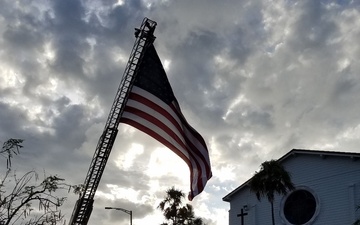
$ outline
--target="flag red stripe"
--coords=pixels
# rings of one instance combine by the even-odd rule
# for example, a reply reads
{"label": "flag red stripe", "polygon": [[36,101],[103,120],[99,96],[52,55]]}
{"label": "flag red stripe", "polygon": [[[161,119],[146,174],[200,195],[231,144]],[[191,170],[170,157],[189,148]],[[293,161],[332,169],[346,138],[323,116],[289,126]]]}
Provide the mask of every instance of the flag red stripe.
{"label": "flag red stripe", "polygon": [[[176,140],[181,147],[186,150],[187,153],[191,153],[191,156],[188,158],[198,158],[192,153],[191,148],[196,149],[193,147],[185,146],[184,142],[188,145],[189,144],[193,146],[190,142],[186,135],[185,135],[181,129],[177,135],[179,135],[185,139],[184,141],[180,139],[173,131],[173,130],[168,127],[161,121],[145,112],[128,105],[125,109],[125,112],[131,113],[143,118],[162,129],[163,130],[169,134],[172,138]],[[168,119],[171,118],[173,122],[177,120],[173,119],[167,111],[147,99],[146,99],[141,96],[136,94],[132,94],[130,98],[132,100],[136,99],[141,102],[146,104],[153,108],[155,108],[162,112],[164,114],[166,114]],[[200,172],[201,167],[198,162],[197,165],[198,168]],[[180,126],[176,123],[178,130]],[[177,152],[182,152],[178,150],[177,150]],[[201,173],[198,174],[201,175]],[[177,153],[180,154],[182,153]]]}
{"label": "flag red stripe", "polygon": [[[143,104],[156,111],[160,114],[164,116],[169,121],[174,125],[179,132],[183,132],[181,126],[180,126],[178,121],[166,110],[154,102],[139,94],[132,92],[131,92],[129,96],[129,99],[136,101]],[[172,110],[176,113],[177,114],[176,110]],[[182,135],[184,135],[183,133]]]}
{"label": "flag red stripe", "polygon": [[[191,136],[195,137],[195,140],[198,141],[201,146],[205,151],[199,151],[200,147],[196,145],[192,142],[194,141],[188,138],[190,135],[183,134],[186,139],[187,144],[191,145],[190,148],[191,149],[198,150],[194,152],[201,158],[201,160],[205,162],[208,161],[205,157],[208,156],[208,150],[207,150],[205,142],[201,135],[197,132],[189,125],[184,117],[181,112],[178,105],[172,104],[171,107],[177,114],[184,125],[185,123],[186,125],[187,131],[191,133]],[[211,170],[210,166],[208,167],[206,167],[206,177],[211,177]]]}
{"label": "flag red stripe", "polygon": [[142,131],[155,139],[160,142],[173,151],[180,157],[182,158],[189,167],[191,167],[191,164],[189,159],[182,154],[181,153],[178,149],[165,138],[157,133],[158,132],[155,132],[151,129],[136,121],[131,119],[122,117],[121,120],[122,123],[125,123],[134,127]]}
{"label": "flag red stripe", "polygon": [[176,101],[176,104],[171,104],[170,106],[173,110],[178,116],[182,123],[187,124],[187,127],[192,134],[201,144],[202,145],[206,148],[206,144],[204,140],[200,134],[191,126],[190,126],[185,118],[181,112],[179,104]]}
{"label": "flag red stripe", "polygon": [[163,144],[184,160],[190,170],[190,182],[191,189],[189,195],[190,200],[201,192],[202,192],[207,182],[212,176],[209,157],[209,153],[204,140],[200,134],[192,127],[188,123],[182,113],[179,105],[175,97],[160,60],[153,45],[145,49],[143,60],[139,63],[139,69],[129,94],[120,122],[128,124],[146,133]]}
{"label": "flag red stripe", "polygon": [[[187,148],[183,142],[178,136],[178,135],[174,133],[172,129],[171,129],[167,126],[161,121],[149,114],[145,112],[133,107],[127,106],[125,109],[125,111],[136,115],[143,118],[144,119],[155,125],[166,132],[171,138],[179,144],[181,148],[187,149]],[[174,146],[171,149],[176,148],[176,153],[185,160],[189,160],[183,153]],[[150,135],[153,136],[153,135],[154,134]]]}
{"label": "flag red stripe", "polygon": [[[192,198],[202,191],[208,179],[212,176],[208,156],[208,151],[205,143],[203,139],[187,122],[182,114],[177,102],[169,105],[165,104],[159,99],[150,93],[135,86],[130,94],[128,102],[124,110],[123,118],[121,118],[121,122],[126,123],[146,133],[160,142],[172,150],[184,160],[190,169],[191,191],[188,198]],[[164,134],[160,134],[159,129],[163,130]],[[136,115],[138,117],[130,116],[132,115]]]}
{"label": "flag red stripe", "polygon": [[[201,171],[201,166],[200,166],[198,161],[194,160],[194,156],[190,151],[190,159],[189,159],[175,146],[166,138],[165,138],[157,132],[154,132],[154,130],[144,125],[136,120],[131,119],[123,117],[122,116],[121,121],[121,122],[125,123],[134,127],[142,131],[160,142],[170,149],[176,154],[183,159],[188,166],[190,170],[191,188],[191,190],[194,190],[194,186],[196,186],[198,190],[196,192],[192,191],[191,195],[192,197],[190,198],[193,198],[196,194],[201,192],[203,190],[204,186],[203,182],[198,182],[198,181],[203,179]],[[196,178],[195,180],[195,176],[194,171],[198,171],[198,173]]]}
{"label": "flag red stripe", "polygon": [[[192,181],[196,180],[194,181],[202,180],[201,177],[201,166],[200,166],[198,161],[194,160],[190,160],[182,154],[181,153],[174,145],[165,138],[152,130],[152,129],[138,122],[138,121],[123,117],[122,119],[121,117],[121,122],[125,123],[134,127],[142,131],[160,142],[170,149],[185,161],[185,162],[188,166],[190,170],[190,180]],[[191,185],[191,189],[190,198],[191,199],[196,195],[201,192],[204,188],[204,182],[191,182],[190,187]],[[194,171],[198,171],[199,172],[197,177],[195,180]],[[194,190],[194,184],[197,188],[196,192],[192,190]],[[196,164],[197,165],[192,165],[192,164]],[[192,155],[191,151],[190,154]],[[189,158],[193,158],[193,155],[192,157]],[[196,170],[193,169],[196,168]]]}

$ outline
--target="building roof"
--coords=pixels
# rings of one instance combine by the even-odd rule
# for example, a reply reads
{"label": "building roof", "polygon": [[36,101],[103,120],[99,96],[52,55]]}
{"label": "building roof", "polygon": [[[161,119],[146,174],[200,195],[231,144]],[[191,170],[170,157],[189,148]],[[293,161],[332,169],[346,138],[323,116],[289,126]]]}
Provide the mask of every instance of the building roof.
{"label": "building roof", "polygon": [[[307,155],[318,155],[325,158],[330,156],[341,157],[349,157],[353,159],[354,160],[360,159],[360,153],[348,152],[328,151],[314,150],[296,149],[292,149],[292,150],[277,160],[277,161],[281,163],[285,161],[287,159],[292,156],[295,156],[300,154]],[[228,202],[230,202],[233,195],[240,191],[240,190],[248,185],[251,179],[251,178],[245,182],[237,188],[225,196],[222,200]]]}

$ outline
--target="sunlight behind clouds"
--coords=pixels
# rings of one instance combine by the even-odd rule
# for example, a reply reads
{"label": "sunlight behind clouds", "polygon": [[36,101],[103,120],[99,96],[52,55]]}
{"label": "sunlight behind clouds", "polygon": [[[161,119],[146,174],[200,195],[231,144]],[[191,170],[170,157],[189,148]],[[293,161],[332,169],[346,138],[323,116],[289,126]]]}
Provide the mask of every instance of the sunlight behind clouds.
{"label": "sunlight behind clouds", "polygon": [[235,171],[234,173],[235,168],[234,166],[228,165],[223,167],[222,167],[218,169],[215,166],[213,169],[213,174],[215,174],[221,182],[227,181],[235,179],[236,175]]}
{"label": "sunlight behind clouds", "polygon": [[[197,215],[205,217],[207,225],[228,225],[228,205],[222,198],[251,177],[263,161],[280,157],[293,148],[348,151],[359,152],[360,128],[360,78],[360,49],[359,45],[360,27],[360,6],[357,1],[301,0],[218,1],[214,0],[184,1],[162,0],[102,0],[84,1],[62,0],[55,1],[41,0],[23,1],[1,0],[0,8],[0,137],[25,138],[24,151],[17,159],[34,154],[41,157],[28,158],[25,166],[34,167],[39,165],[52,172],[61,174],[70,183],[77,184],[83,181],[92,158],[135,40],[134,33],[146,16],[157,23],[154,43],[177,99],[188,122],[201,134],[208,146],[213,175],[202,193],[191,202]],[[88,225],[108,224],[113,225],[121,224],[117,217],[103,218],[104,205],[110,202],[135,208],[134,225],[162,224],[163,216],[155,207],[163,198],[166,190],[174,186],[187,194],[190,189],[189,168],[181,158],[152,138],[128,125],[121,124],[112,151],[96,195],[98,199]],[[68,206],[74,206],[76,199],[72,196],[68,198]],[[65,218],[71,215],[70,207],[64,209]]]}
{"label": "sunlight behind clouds", "polygon": [[135,161],[137,157],[137,156],[141,155],[144,151],[144,146],[140,144],[134,143],[132,143],[130,148],[126,153],[119,156],[117,160],[115,160],[115,162],[118,167],[123,169],[126,170],[132,167],[134,159]]}
{"label": "sunlight behind clouds", "polygon": [[25,79],[15,71],[11,68],[8,67],[0,62],[0,75],[1,73],[0,80],[0,89],[10,88],[16,90],[20,91],[23,86],[25,83]]}
{"label": "sunlight behind clouds", "polygon": [[142,203],[139,195],[139,191],[133,190],[135,189],[129,188],[119,187],[118,185],[114,185],[108,184],[107,186],[110,190],[110,194],[116,199],[124,199],[137,203]]}
{"label": "sunlight behind clouds", "polygon": [[172,60],[169,60],[165,59],[163,63],[163,64],[165,71],[168,71],[170,69],[171,61]]}
{"label": "sunlight behind clouds", "polygon": [[190,173],[188,168],[184,161],[178,156],[170,150],[164,147],[159,147],[154,150],[150,157],[148,167],[145,172],[148,176],[152,177],[157,178],[167,175],[178,177],[182,182],[187,183],[189,182],[188,178]]}
{"label": "sunlight behind clouds", "polygon": [[39,61],[45,64],[51,62],[55,59],[56,54],[53,47],[52,48],[52,43],[50,42],[46,42],[44,45],[44,52],[41,56],[43,57],[39,59]]}
{"label": "sunlight behind clouds", "polygon": [[115,4],[113,5],[114,7],[118,6],[122,6],[124,4],[124,0],[117,0]]}
{"label": "sunlight behind clouds", "polygon": [[342,133],[337,136],[337,139],[344,139],[351,140],[360,139],[360,124],[356,125],[353,126],[355,127],[350,127],[348,128]]}
{"label": "sunlight behind clouds", "polygon": [[60,96],[58,88],[58,85],[59,83],[57,78],[53,78],[51,77],[46,81],[42,83],[44,84],[39,85],[35,88],[34,93],[39,96],[46,96],[50,98],[55,98],[59,96]]}

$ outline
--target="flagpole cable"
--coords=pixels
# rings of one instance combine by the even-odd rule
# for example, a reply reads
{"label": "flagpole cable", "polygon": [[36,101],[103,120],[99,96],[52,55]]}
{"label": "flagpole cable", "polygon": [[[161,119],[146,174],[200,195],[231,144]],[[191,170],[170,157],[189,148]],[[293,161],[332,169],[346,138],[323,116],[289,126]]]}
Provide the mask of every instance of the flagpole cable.
{"label": "flagpole cable", "polygon": [[145,17],[140,27],[141,28],[135,28],[135,35],[136,39],[121,81],[115,97],[102,134],[99,139],[98,143],[87,174],[85,180],[82,193],[76,203],[70,220],[69,225],[86,225],[90,217],[93,207],[94,197],[99,184],[111,151],[117,135],[119,123],[130,92],[137,74],[139,66],[142,60],[144,54],[148,46],[154,42],[155,38],[153,34],[156,27],[157,23]]}

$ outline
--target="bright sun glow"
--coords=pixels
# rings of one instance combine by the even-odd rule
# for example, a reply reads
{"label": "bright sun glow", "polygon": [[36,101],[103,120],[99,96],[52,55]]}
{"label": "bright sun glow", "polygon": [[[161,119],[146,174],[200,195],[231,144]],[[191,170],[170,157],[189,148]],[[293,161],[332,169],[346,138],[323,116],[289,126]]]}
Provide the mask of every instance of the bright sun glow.
{"label": "bright sun glow", "polygon": [[234,171],[235,167],[233,166],[227,165],[229,166],[222,167],[218,169],[215,167],[212,168],[213,172],[213,174],[219,174],[218,179],[222,182],[234,180],[236,177],[236,175]]}
{"label": "bright sun glow", "polygon": [[[172,175],[184,180],[184,182],[188,182],[187,180],[189,176],[189,172],[187,166],[183,161],[181,158],[180,158],[170,150],[166,148],[157,148],[152,154],[150,158],[147,171],[144,171],[151,177],[160,177],[166,175]],[[179,171],[183,171],[180,174]],[[183,173],[187,173],[186,175]]]}
{"label": "bright sun glow", "polygon": [[170,67],[171,61],[172,60],[169,60],[165,59],[163,65],[165,70],[168,71]]}
{"label": "bright sun glow", "polygon": [[114,7],[118,6],[122,6],[124,4],[124,0],[117,0],[117,1],[114,5]]}
{"label": "bright sun glow", "polygon": [[142,203],[139,199],[139,192],[129,188],[120,187],[117,185],[115,185],[109,184],[105,186],[110,189],[110,193],[105,193],[98,191],[97,195],[113,200],[118,199],[126,199],[130,201],[138,203]]}
{"label": "bright sun glow", "polygon": [[20,89],[23,85],[25,81],[25,79],[15,71],[9,68],[8,70],[5,65],[1,65],[0,63],[0,74],[1,72],[0,81],[0,88],[15,88]]}
{"label": "bright sun glow", "polygon": [[144,146],[140,144],[134,143],[132,143],[131,147],[126,153],[126,154],[121,155],[115,162],[116,164],[119,168],[128,169],[133,165],[134,159],[136,159],[137,156],[142,154],[144,151]]}

